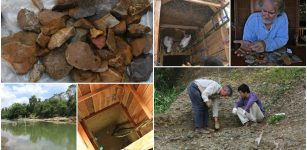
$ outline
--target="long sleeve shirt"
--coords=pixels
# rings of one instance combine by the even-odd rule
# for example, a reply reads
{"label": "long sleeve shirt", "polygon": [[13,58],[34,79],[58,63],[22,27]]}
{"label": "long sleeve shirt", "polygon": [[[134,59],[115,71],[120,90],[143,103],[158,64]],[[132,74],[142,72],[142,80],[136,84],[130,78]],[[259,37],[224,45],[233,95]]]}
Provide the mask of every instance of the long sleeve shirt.
{"label": "long sleeve shirt", "polygon": [[[201,96],[204,102],[207,102],[209,100],[209,96],[211,96],[219,94],[220,90],[222,89],[221,85],[216,82],[212,80],[202,79],[196,79],[194,81],[201,93]],[[217,99],[212,99],[212,107],[213,117],[218,117],[219,104],[219,100]]]}
{"label": "long sleeve shirt", "polygon": [[283,13],[274,20],[270,30],[267,29],[263,21],[261,13],[254,13],[249,16],[249,17],[245,24],[244,28],[243,39],[244,40],[252,42],[263,40],[266,46],[265,49],[266,52],[271,52],[284,46],[287,44],[289,38],[288,35],[288,19],[286,13]]}
{"label": "long sleeve shirt", "polygon": [[236,108],[239,107],[243,108],[245,111],[249,112],[250,107],[255,103],[259,106],[260,109],[263,113],[264,115],[265,113],[264,107],[263,107],[261,102],[259,98],[257,97],[256,93],[252,92],[250,92],[248,97],[246,98],[240,98],[239,101],[236,102],[235,105]]}

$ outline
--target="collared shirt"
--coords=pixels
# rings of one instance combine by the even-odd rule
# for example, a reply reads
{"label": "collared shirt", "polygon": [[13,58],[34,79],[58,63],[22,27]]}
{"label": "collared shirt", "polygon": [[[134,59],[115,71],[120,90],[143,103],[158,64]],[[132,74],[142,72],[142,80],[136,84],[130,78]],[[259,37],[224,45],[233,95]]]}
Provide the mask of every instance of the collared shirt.
{"label": "collared shirt", "polygon": [[[202,79],[197,79],[193,81],[198,87],[201,93],[201,96],[204,102],[207,102],[211,96],[217,95],[219,94],[221,89],[222,89],[221,85],[216,82],[212,80]],[[219,100],[217,98],[213,98],[215,99],[212,99],[212,107],[213,117],[218,117],[219,104]]]}
{"label": "collared shirt", "polygon": [[259,107],[260,109],[263,113],[264,115],[265,113],[264,107],[263,107],[261,102],[259,98],[257,97],[256,93],[252,92],[250,92],[248,97],[246,98],[240,98],[238,102],[235,103],[235,107],[237,108],[238,107],[242,107],[245,111],[249,112],[250,107],[254,104],[252,103],[256,103]]}
{"label": "collared shirt", "polygon": [[266,46],[265,51],[270,52],[280,48],[286,45],[288,41],[288,19],[286,13],[283,12],[281,15],[276,17],[269,31],[267,28],[266,28],[262,18],[262,14],[260,13],[255,13],[251,14],[246,22],[244,27],[243,40],[246,40],[252,42],[263,40],[265,42]]}

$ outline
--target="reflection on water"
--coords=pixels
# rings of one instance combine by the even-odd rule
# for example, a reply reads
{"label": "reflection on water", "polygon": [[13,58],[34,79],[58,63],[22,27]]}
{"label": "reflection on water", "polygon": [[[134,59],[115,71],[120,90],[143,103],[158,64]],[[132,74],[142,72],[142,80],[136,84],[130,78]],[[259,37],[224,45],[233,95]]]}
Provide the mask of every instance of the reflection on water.
{"label": "reflection on water", "polygon": [[7,149],[18,150],[22,149],[25,150],[29,149],[58,150],[76,150],[76,126],[72,124],[56,124],[44,122],[10,122],[4,121],[6,122],[1,122],[1,136],[9,139],[5,145],[9,148]]}

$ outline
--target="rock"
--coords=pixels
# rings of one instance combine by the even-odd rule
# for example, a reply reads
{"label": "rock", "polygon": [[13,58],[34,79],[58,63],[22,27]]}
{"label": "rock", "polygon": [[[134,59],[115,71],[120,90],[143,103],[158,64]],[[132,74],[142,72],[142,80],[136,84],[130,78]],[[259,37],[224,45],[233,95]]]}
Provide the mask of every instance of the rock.
{"label": "rock", "polygon": [[140,15],[135,15],[133,16],[128,16],[126,20],[126,24],[128,25],[132,24],[136,24],[140,23],[141,19],[142,16]]}
{"label": "rock", "polygon": [[118,72],[114,69],[113,68],[109,68],[107,71],[100,73],[100,77],[103,83],[104,82],[121,82],[123,78],[123,76]]}
{"label": "rock", "polygon": [[116,49],[118,50],[119,56],[120,54],[123,59],[125,65],[131,64],[130,63],[133,57],[131,48],[129,44],[120,37],[116,36],[115,38],[116,42]]}
{"label": "rock", "polygon": [[40,12],[39,11],[38,17],[39,21],[43,26],[47,25],[52,24],[57,21],[59,20],[63,20],[61,19],[65,18],[66,14],[65,13],[53,11],[45,9],[46,10],[44,10]]}
{"label": "rock", "polygon": [[99,36],[104,34],[104,32],[100,30],[98,30],[95,28],[91,28],[90,30],[91,38],[95,38]]}
{"label": "rock", "polygon": [[102,50],[97,50],[98,53],[102,60],[107,60],[111,58],[115,57],[115,54],[106,49],[100,49]]}
{"label": "rock", "polygon": [[76,0],[57,0],[57,1],[56,5],[51,9],[54,11],[62,11],[66,10],[70,8],[72,8],[77,6]]}
{"label": "rock", "polygon": [[120,2],[116,4],[116,6],[111,10],[111,14],[115,16],[117,18],[122,19],[127,17],[128,13],[128,5],[129,7],[128,1],[124,0],[120,0]]}
{"label": "rock", "polygon": [[78,42],[73,43],[69,44],[67,49],[66,50],[66,58],[67,62],[73,66],[78,69],[85,70],[97,70],[101,65],[101,58],[94,53],[94,52],[91,48],[87,43],[78,41]]}
{"label": "rock", "polygon": [[94,72],[90,71],[86,71],[75,69],[73,69],[71,74],[72,78],[75,82],[101,82],[100,75],[99,73]]}
{"label": "rock", "polygon": [[137,58],[133,60],[129,66],[127,68],[127,75],[129,76],[130,80],[137,82],[140,82],[148,80],[152,72],[153,68],[153,60],[152,55],[148,54],[149,55],[144,55]]}
{"label": "rock", "polygon": [[2,58],[7,61],[10,66],[11,66],[13,71],[14,71],[18,74],[24,74],[28,72],[33,66],[37,60],[37,50],[38,52],[37,47],[35,42],[38,35],[32,32],[27,32],[21,31],[7,37],[4,37],[0,40],[2,41],[1,46],[2,51],[1,49]]}
{"label": "rock", "polygon": [[148,27],[144,25],[140,24],[130,24],[128,27],[128,35],[132,37],[140,37],[147,33],[151,31],[152,30]]}
{"label": "rock", "polygon": [[113,30],[116,35],[121,35],[125,33],[126,33],[126,21],[122,20],[121,22],[120,20],[120,23],[113,27]]}
{"label": "rock", "polygon": [[106,43],[106,37],[104,36],[100,36],[96,38],[91,38],[92,43],[98,48],[101,49],[104,47],[105,47]]}
{"label": "rock", "polygon": [[87,39],[87,35],[89,31],[87,29],[79,28],[75,28],[75,35],[71,38],[70,43],[76,42],[79,41],[85,42]]}
{"label": "rock", "polygon": [[72,14],[71,15],[72,17],[76,19],[88,17],[92,16],[96,14],[96,8],[94,2],[96,1],[82,1],[85,3],[89,3],[93,2],[93,5],[82,6],[76,7]]}
{"label": "rock", "polygon": [[287,65],[291,65],[291,63],[292,65],[291,60],[287,54],[283,54],[281,57],[281,58],[283,61],[283,63]]}
{"label": "rock", "polygon": [[45,70],[45,67],[41,64],[35,64],[29,76],[29,82],[36,82],[40,79],[42,75]]}
{"label": "rock", "polygon": [[106,15],[99,19],[95,21],[94,20],[94,25],[95,25],[97,29],[104,31],[107,29],[105,28],[112,28],[118,24],[120,23],[114,16],[109,13],[109,14]]}
{"label": "rock", "polygon": [[65,19],[63,18],[59,19],[57,19],[53,22],[47,25],[42,26],[41,28],[41,32],[46,35],[51,35],[55,33],[59,30],[65,27]]}
{"label": "rock", "polygon": [[51,50],[55,48],[59,47],[63,44],[71,37],[75,34],[75,30],[74,27],[66,27],[68,28],[64,28],[60,30],[53,35],[52,35],[50,40],[48,44],[48,48]]}
{"label": "rock", "polygon": [[102,61],[100,67],[95,70],[91,70],[94,72],[104,72],[108,70],[108,61]]}
{"label": "rock", "polygon": [[143,13],[143,12],[147,11],[150,6],[150,4],[149,0],[132,0],[134,1],[130,1],[130,4],[128,10],[128,14],[132,16]]}
{"label": "rock", "polygon": [[32,2],[39,10],[43,10],[44,8],[44,6],[41,0],[32,0]]}
{"label": "rock", "polygon": [[116,55],[116,57],[114,58],[109,59],[108,62],[109,66],[116,68],[123,66],[124,62],[122,61],[124,61],[122,57],[122,55]]}
{"label": "rock", "polygon": [[116,49],[116,43],[113,30],[111,29],[109,29],[108,32],[107,40],[106,43],[109,49],[113,52],[117,52]]}
{"label": "rock", "polygon": [[40,49],[38,52],[38,56],[41,56],[39,57],[44,56],[50,52],[51,51],[47,48],[42,48],[44,49]]}
{"label": "rock", "polygon": [[151,35],[147,35],[147,36],[140,38],[135,39],[128,44],[130,44],[132,48],[132,52],[135,57],[136,57],[142,54],[143,53],[148,53],[152,48],[152,37]]}
{"label": "rock", "polygon": [[64,77],[69,74],[69,73],[73,68],[74,67],[67,63],[65,56],[65,52],[66,46],[62,46],[62,47],[56,49],[47,54],[43,59],[43,63],[46,69],[46,72],[54,79],[60,79]]}
{"label": "rock", "polygon": [[47,45],[50,39],[50,37],[46,35],[45,35],[41,32],[38,36],[36,42],[40,47],[45,48],[46,48]]}
{"label": "rock", "polygon": [[18,13],[17,18],[17,22],[20,28],[23,30],[31,31],[39,33],[40,32],[40,28],[39,21],[36,14],[33,12],[27,9],[21,9]]}
{"label": "rock", "polygon": [[82,18],[78,20],[74,23],[74,25],[72,26],[77,27],[84,28],[85,29],[89,29],[94,28],[93,24],[87,20],[83,18]]}

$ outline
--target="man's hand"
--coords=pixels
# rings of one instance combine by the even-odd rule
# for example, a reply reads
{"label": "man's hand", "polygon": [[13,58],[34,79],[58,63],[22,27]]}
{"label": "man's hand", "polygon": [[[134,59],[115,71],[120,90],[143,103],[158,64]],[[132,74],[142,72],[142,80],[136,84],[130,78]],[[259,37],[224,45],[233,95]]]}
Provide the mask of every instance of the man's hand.
{"label": "man's hand", "polygon": [[253,51],[260,53],[265,51],[265,48],[266,46],[264,41],[255,41],[257,42],[253,42],[250,47]]}
{"label": "man's hand", "polygon": [[249,53],[249,51],[250,53],[252,49],[250,48],[251,44],[251,42],[243,40],[234,40],[233,42],[238,44],[242,44],[241,45],[239,49],[235,51],[235,54],[240,57],[241,56],[243,56]]}
{"label": "man's hand", "polygon": [[213,107],[212,106],[212,100],[211,99],[207,99],[209,100],[205,102],[206,106],[209,108]]}
{"label": "man's hand", "polygon": [[232,113],[236,115],[237,113],[237,108],[233,108]]}

